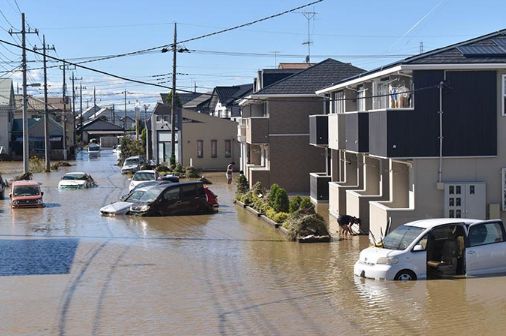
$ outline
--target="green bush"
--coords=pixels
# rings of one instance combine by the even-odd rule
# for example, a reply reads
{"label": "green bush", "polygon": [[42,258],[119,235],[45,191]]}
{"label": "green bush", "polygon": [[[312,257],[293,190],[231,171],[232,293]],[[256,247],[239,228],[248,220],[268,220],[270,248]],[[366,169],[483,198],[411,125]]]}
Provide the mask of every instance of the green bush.
{"label": "green bush", "polygon": [[141,141],[138,141],[131,138],[127,136],[125,136],[121,138],[121,151],[118,163],[119,166],[123,165],[124,160],[129,157],[132,156],[140,155],[140,156],[144,155],[145,151],[145,147],[143,145]]}
{"label": "green bush", "polygon": [[249,191],[249,185],[245,175],[241,174],[236,177],[237,192],[236,190],[237,195],[238,194],[243,194]]}
{"label": "green bush", "polygon": [[194,167],[188,166],[190,167],[186,167],[185,172],[185,174],[187,178],[199,178],[201,173],[200,169]]}
{"label": "green bush", "polygon": [[174,172],[180,175],[183,174],[183,166],[179,163],[178,163],[175,165]]}
{"label": "green bush", "polygon": [[265,193],[265,191],[263,185],[262,186],[261,182],[257,182],[252,186],[251,190],[254,195],[259,195],[263,197],[263,196]]}
{"label": "green bush", "polygon": [[284,212],[277,212],[273,217],[269,217],[277,223],[282,223],[286,221],[289,215],[288,213]]}
{"label": "green bush", "polygon": [[299,207],[300,210],[302,210],[307,213],[314,213],[314,205],[311,201],[309,197],[303,197],[301,200]]}
{"label": "green bush", "polygon": [[272,184],[270,188],[269,192],[267,196],[268,204],[273,208],[275,208],[275,204],[279,190],[281,189],[279,185],[277,184]]}
{"label": "green bush", "polygon": [[310,235],[320,236],[324,236],[329,235],[326,225],[322,217],[316,214],[291,214],[286,220],[283,225],[288,231],[288,236],[290,240],[295,240],[299,237],[304,237]]}
{"label": "green bush", "polygon": [[292,213],[296,211],[300,208],[301,200],[302,202],[302,197],[300,196],[296,196],[290,200],[289,207],[289,212]]}
{"label": "green bush", "polygon": [[33,173],[39,173],[44,172],[45,169],[43,160],[35,156],[32,156],[29,160],[29,171]]}
{"label": "green bush", "polygon": [[160,173],[167,173],[171,171],[169,167],[167,165],[161,164],[156,167],[155,168],[156,171]]}

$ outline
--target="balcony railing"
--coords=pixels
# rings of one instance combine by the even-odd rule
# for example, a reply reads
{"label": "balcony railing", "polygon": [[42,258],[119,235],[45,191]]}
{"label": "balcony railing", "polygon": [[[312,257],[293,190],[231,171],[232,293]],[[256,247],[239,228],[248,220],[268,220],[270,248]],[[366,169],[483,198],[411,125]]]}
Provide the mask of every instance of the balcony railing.
{"label": "balcony railing", "polygon": [[328,146],[328,131],[329,133],[328,124],[328,115],[310,115],[309,118],[310,140],[310,144],[316,146]]}
{"label": "balcony railing", "polygon": [[329,183],[332,178],[325,173],[310,173],[310,196],[315,202],[328,201],[329,199]]}
{"label": "balcony railing", "polygon": [[246,142],[252,144],[261,144],[269,142],[268,135],[268,123],[269,119],[265,117],[253,117],[246,119]]}

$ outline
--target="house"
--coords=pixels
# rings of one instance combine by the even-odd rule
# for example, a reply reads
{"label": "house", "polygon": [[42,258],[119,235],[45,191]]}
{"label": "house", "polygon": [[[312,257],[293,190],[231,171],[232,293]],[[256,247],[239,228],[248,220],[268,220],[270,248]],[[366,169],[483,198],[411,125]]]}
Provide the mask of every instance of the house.
{"label": "house", "polygon": [[[327,59],[302,71],[298,71],[261,89],[246,97],[240,102],[242,117],[238,132],[241,143],[241,167],[248,179],[250,185],[260,182],[267,187],[276,182],[289,192],[298,193],[309,193],[309,186],[308,173],[315,171],[325,171],[325,161],[326,149],[309,146],[309,132],[308,119],[309,115],[322,113],[324,105],[324,98],[315,94],[316,90],[334,83],[363,71],[357,67],[331,59]],[[260,84],[260,79],[255,82]]]}
{"label": "house", "polygon": [[11,150],[11,133],[13,121],[15,110],[15,101],[14,94],[13,83],[11,79],[0,79],[0,155],[6,155],[10,154]]}
{"label": "house", "polygon": [[[182,93],[184,92],[177,92],[177,102],[179,102],[179,105],[182,106],[196,98],[202,95],[202,93],[194,92]],[[168,104],[168,100],[169,94],[165,93],[160,93],[161,99],[164,104]]]}
{"label": "house", "polygon": [[100,140],[100,137],[105,136],[121,136],[125,134],[123,127],[114,124],[100,118],[98,118],[84,123],[78,130],[82,136],[82,141],[85,143],[89,143],[90,139],[95,139]]}
{"label": "house", "polygon": [[[39,118],[43,116],[45,112],[45,104],[43,99],[38,98],[31,95],[27,95],[27,108],[26,112],[27,114],[27,118]],[[15,96],[16,104],[16,108],[14,116],[15,119],[22,119],[23,105],[23,94],[16,94]],[[60,118],[60,111],[53,106],[48,103],[48,112],[53,119]]]}
{"label": "house", "polygon": [[[218,118],[205,114],[183,109],[181,121],[177,120],[176,124],[181,126],[176,129],[176,161],[185,166],[193,166],[205,170],[224,170],[231,161],[238,161],[240,153],[236,137],[237,129],[237,123],[229,120]],[[171,142],[170,105],[158,103],[151,117],[151,149],[152,155],[147,155],[158,163],[169,162],[171,154]],[[182,139],[180,148],[178,139]]]}
{"label": "house", "polygon": [[[329,211],[332,217],[342,214],[357,216],[362,220],[361,231],[370,233],[371,241],[382,239],[389,221],[392,229],[405,222],[418,219],[435,217],[498,218],[506,220],[506,29],[497,32],[417,55],[347,79],[316,92],[330,100],[330,114],[319,116],[312,120],[311,135],[312,142],[328,146],[330,153]],[[326,121],[328,128],[318,126],[317,118]]]}
{"label": "house", "polygon": [[[39,117],[35,116],[34,117],[27,119],[29,146],[29,156],[44,156],[45,146],[44,117]],[[48,126],[50,150],[50,159],[63,159],[63,128],[61,124],[55,121],[53,117],[48,117]],[[14,119],[12,129],[12,155],[16,157],[22,157],[23,153],[23,118],[18,119]]]}
{"label": "house", "polygon": [[253,84],[242,84],[244,85],[228,86],[218,86],[214,88],[209,105],[209,110],[211,115],[216,117],[236,120],[236,118],[240,117],[240,108],[238,104],[239,100],[250,93],[253,88]]}
{"label": "house", "polygon": [[211,98],[212,94],[210,93],[204,93],[183,105],[183,109],[190,111],[195,112],[206,114],[210,114],[210,109],[209,105]]}

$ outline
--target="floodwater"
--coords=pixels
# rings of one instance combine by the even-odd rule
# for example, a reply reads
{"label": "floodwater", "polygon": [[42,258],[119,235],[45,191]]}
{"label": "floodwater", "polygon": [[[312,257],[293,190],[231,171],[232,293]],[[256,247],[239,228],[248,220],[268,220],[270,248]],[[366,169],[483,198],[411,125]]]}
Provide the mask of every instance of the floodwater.
{"label": "floodwater", "polygon": [[[232,203],[234,187],[226,185],[222,173],[207,175],[215,183],[209,187],[218,195],[221,206],[219,213],[213,215],[155,218],[101,217],[97,209],[126,193],[128,181],[114,164],[115,159],[111,151],[103,151],[100,158],[91,161],[84,153],[72,166],[50,174],[36,174],[35,179],[42,183],[47,208],[10,210],[6,200],[0,202],[0,335],[333,335],[422,334],[461,335],[476,334],[503,335],[506,327],[506,277],[421,281],[406,283],[364,280],[353,277],[352,268],[359,252],[369,244],[364,236],[325,244],[300,244],[287,242],[272,229]],[[58,191],[58,179],[67,171],[87,171],[98,183],[97,189]],[[0,170],[11,176],[20,168],[20,164],[0,163]]]}

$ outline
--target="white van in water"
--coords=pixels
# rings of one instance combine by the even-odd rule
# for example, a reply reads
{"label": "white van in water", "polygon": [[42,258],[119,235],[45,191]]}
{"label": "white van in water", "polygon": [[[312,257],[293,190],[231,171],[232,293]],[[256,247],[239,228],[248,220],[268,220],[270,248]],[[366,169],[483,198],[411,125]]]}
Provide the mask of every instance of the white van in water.
{"label": "white van in water", "polygon": [[387,280],[409,280],[439,278],[459,275],[464,276],[484,275],[506,273],[506,235],[504,226],[501,220],[479,220],[456,218],[444,218],[415,221],[399,226],[385,237],[381,247],[369,247],[360,252],[359,260],[355,263],[354,274],[359,277]]}

